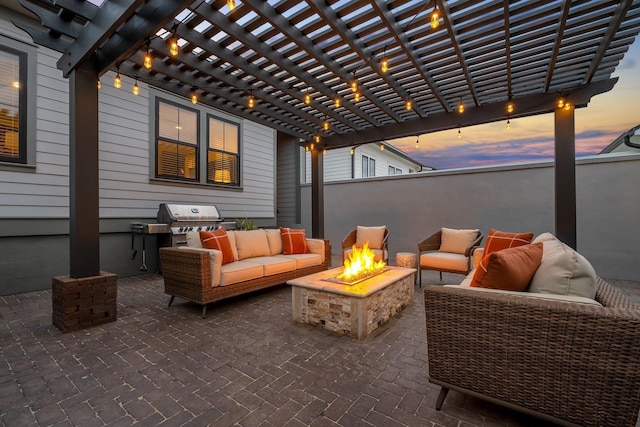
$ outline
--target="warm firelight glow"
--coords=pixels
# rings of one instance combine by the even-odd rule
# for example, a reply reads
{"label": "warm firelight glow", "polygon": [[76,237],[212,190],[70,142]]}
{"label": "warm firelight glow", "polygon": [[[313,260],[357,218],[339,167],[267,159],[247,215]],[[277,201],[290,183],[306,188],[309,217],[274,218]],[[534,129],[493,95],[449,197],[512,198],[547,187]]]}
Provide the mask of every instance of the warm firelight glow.
{"label": "warm firelight glow", "polygon": [[339,280],[346,282],[354,282],[376,274],[382,271],[386,265],[384,261],[375,262],[375,254],[369,247],[368,241],[367,243],[366,241],[361,249],[353,245],[352,250],[348,258],[344,260],[344,272],[335,277]]}

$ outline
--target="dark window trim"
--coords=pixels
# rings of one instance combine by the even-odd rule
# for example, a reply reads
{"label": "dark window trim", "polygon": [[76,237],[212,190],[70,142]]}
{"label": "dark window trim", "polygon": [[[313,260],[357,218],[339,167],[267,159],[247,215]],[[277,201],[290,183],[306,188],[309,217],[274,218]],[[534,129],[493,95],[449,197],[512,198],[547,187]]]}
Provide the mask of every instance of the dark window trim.
{"label": "dark window trim", "polygon": [[[205,161],[206,167],[205,174],[207,183],[210,184],[220,185],[226,187],[236,188],[241,187],[242,182],[241,181],[242,176],[241,169],[241,144],[242,140],[241,133],[241,128],[240,124],[234,121],[226,119],[214,114],[206,113],[206,162]],[[222,183],[209,180],[208,175],[208,152],[211,151],[235,155],[237,159],[237,175],[236,177],[237,183]],[[213,149],[209,147],[210,135],[210,128],[209,123],[211,118],[223,122],[231,124],[237,127],[237,154],[222,150]]]}
{"label": "dark window trim", "polygon": [[[200,183],[200,154],[201,150],[200,129],[200,110],[192,108],[165,98],[159,96],[155,96],[155,112],[154,116],[155,126],[155,138],[154,142],[155,148],[153,161],[155,165],[154,174],[154,178],[159,179],[193,183]],[[197,116],[196,129],[196,145],[188,144],[184,142],[159,136],[159,106],[161,102],[181,108],[195,112]],[[195,147],[196,155],[196,178],[184,178],[176,176],[172,176],[160,175],[158,169],[158,142],[162,140],[179,145],[190,147]]]}
{"label": "dark window trim", "polygon": [[28,146],[28,131],[27,127],[28,121],[28,100],[27,95],[29,91],[28,66],[28,53],[10,47],[0,43],[0,50],[7,52],[18,57],[19,67],[19,76],[20,90],[18,99],[19,103],[18,113],[19,123],[18,129],[19,135],[18,145],[19,153],[19,157],[10,157],[0,155],[0,162],[23,165],[27,164],[28,158],[27,152]]}

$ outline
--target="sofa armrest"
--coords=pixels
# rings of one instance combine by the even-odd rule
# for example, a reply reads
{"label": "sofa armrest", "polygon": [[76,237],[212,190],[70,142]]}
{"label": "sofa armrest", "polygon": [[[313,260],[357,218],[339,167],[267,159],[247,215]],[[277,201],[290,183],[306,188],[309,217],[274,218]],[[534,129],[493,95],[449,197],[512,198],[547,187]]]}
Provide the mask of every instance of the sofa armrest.
{"label": "sofa armrest", "polygon": [[197,248],[182,246],[183,247],[160,248],[160,255],[163,275],[166,281],[184,282],[193,285],[197,283],[201,286],[206,286],[215,287],[220,285],[221,281],[222,252],[214,249]]}
{"label": "sofa armrest", "polygon": [[473,264],[472,269],[475,269],[479,266],[484,254],[484,247],[479,247],[474,250],[472,254],[473,258]]}
{"label": "sofa armrest", "polygon": [[462,287],[444,287],[430,284],[424,290],[427,342],[430,380],[441,385],[450,385],[579,424],[615,425],[634,425],[640,408],[640,310],[574,304],[500,294],[476,292]]}
{"label": "sofa armrest", "polygon": [[330,245],[328,240],[311,238],[306,239],[307,246],[309,253],[321,255],[322,264],[327,260],[330,260]]}

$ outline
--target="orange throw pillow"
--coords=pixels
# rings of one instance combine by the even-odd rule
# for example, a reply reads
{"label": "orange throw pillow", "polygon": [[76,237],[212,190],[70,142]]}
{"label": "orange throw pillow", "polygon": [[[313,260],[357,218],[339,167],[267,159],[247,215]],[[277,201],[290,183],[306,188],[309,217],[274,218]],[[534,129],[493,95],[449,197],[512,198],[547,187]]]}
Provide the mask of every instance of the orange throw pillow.
{"label": "orange throw pillow", "polygon": [[303,254],[307,253],[306,234],[304,229],[296,229],[284,228],[280,228],[283,247],[283,255],[298,254]]}
{"label": "orange throw pillow", "polygon": [[211,232],[207,231],[200,231],[199,234],[203,248],[221,250],[223,257],[222,264],[230,263],[234,261],[234,256],[229,237],[225,228],[221,227]]}
{"label": "orange throw pillow", "polygon": [[485,257],[489,255],[493,252],[509,248],[530,244],[533,238],[533,232],[523,233],[513,233],[500,231],[490,228],[484,250],[483,256]]}
{"label": "orange throw pillow", "polygon": [[526,291],[532,279],[542,260],[543,247],[542,243],[535,243],[501,250],[490,254],[483,258],[474,275],[470,286],[475,287],[516,291]]}

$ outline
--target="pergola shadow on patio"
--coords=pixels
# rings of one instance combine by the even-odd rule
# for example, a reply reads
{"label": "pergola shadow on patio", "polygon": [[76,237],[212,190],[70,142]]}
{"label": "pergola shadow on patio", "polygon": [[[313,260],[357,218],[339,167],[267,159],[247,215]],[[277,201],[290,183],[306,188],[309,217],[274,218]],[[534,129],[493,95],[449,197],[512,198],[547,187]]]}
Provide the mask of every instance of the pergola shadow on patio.
{"label": "pergola shadow on patio", "polygon": [[[197,318],[198,306],[181,301],[167,308],[168,297],[162,293],[162,276],[146,275],[118,280],[118,321],[64,335],[51,324],[51,291],[41,291],[0,297],[0,418],[4,426],[44,425],[131,425],[296,426],[456,426],[550,426],[544,421],[452,391],[440,412],[434,410],[439,387],[427,383],[427,354],[422,293],[416,288],[414,302],[363,341],[291,321],[291,291],[287,285],[214,304],[206,320]],[[640,284],[612,281],[636,301],[640,303]],[[424,282],[439,283],[437,272],[424,272]],[[443,274],[444,283],[458,283],[461,275]]]}

